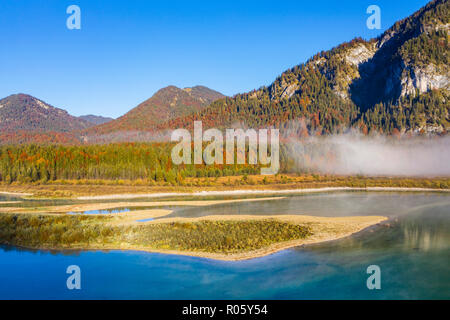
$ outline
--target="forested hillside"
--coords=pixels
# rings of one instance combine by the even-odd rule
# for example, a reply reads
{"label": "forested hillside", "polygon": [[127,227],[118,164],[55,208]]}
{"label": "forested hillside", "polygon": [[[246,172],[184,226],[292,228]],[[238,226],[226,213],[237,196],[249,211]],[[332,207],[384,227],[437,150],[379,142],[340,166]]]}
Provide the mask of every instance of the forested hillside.
{"label": "forested hillside", "polygon": [[158,126],[159,129],[182,127],[191,127],[194,120],[202,120],[206,126],[223,127],[240,122],[252,127],[273,126],[285,128],[290,120],[299,120],[306,124],[306,129],[301,134],[331,134],[353,127],[360,128],[364,133],[379,132],[389,134],[402,132],[445,133],[449,128],[450,103],[449,98],[450,73],[448,59],[449,49],[450,3],[446,0],[435,0],[411,16],[397,23],[378,38],[368,41],[357,39],[339,46],[329,51],[319,53],[305,63],[286,71],[269,86],[230,98],[222,99],[215,102],[201,113],[175,119]]}
{"label": "forested hillside", "polygon": [[150,131],[154,130],[156,125],[169,121],[171,119],[188,115],[195,112],[199,112],[216,100],[224,97],[223,95],[206,87],[198,86],[191,88],[180,89],[174,86],[169,86],[158,91],[149,99],[139,105],[120,118],[90,129],[82,134],[86,136],[90,136],[89,140],[96,139],[92,136],[96,136],[114,133],[119,133],[119,135],[110,135],[105,137],[106,140],[111,139],[116,139],[120,140],[120,133],[134,131]]}
{"label": "forested hillside", "polygon": [[267,127],[276,127],[298,136],[327,135],[355,129],[365,134],[377,133],[398,135],[431,134],[446,134],[450,128],[450,69],[449,60],[450,4],[449,0],[434,0],[412,15],[396,23],[376,39],[368,40],[357,38],[330,50],[318,53],[306,62],[284,72],[271,84],[250,92],[228,97],[202,86],[182,89],[172,86],[161,89],[153,96],[118,119],[92,127],[94,122],[104,120],[87,121],[71,116],[64,110],[55,108],[34,97],[22,94],[10,96],[0,101],[0,143],[63,143],[68,144],[155,141],[167,138],[170,131],[179,128],[192,128],[194,120],[202,120],[204,128],[213,127],[223,128],[241,125],[254,128]]}
{"label": "forested hillside", "polygon": [[58,180],[103,179],[111,180],[120,179],[136,180],[141,179],[158,182],[179,183],[184,177],[216,177],[259,173],[259,166],[238,165],[216,166],[194,165],[172,165],[171,158],[171,150],[173,145],[168,143],[158,144],[125,143],[119,144],[82,146],[32,145],[8,146],[0,147],[0,180],[7,183],[16,182],[26,183],[39,181],[44,183],[49,181]]}
{"label": "forested hillside", "polygon": [[[224,95],[203,86],[181,89],[173,86],[169,86],[160,90],[152,97],[116,120],[100,116],[89,115],[78,117],[71,116],[67,111],[52,106],[34,97],[23,94],[12,95],[0,101],[0,144],[40,143],[49,144],[59,143],[66,144],[79,144],[87,142],[98,143],[107,143],[117,141],[132,141],[141,139],[134,136],[142,132],[152,132],[157,124],[202,110],[216,100],[224,97]],[[144,140],[158,140],[151,138],[147,134]]]}
{"label": "forested hillside", "polygon": [[67,132],[86,129],[94,124],[70,115],[67,111],[52,106],[32,96],[24,94],[15,94],[0,100],[0,131],[2,134],[7,133],[14,133],[19,131],[38,132]]}

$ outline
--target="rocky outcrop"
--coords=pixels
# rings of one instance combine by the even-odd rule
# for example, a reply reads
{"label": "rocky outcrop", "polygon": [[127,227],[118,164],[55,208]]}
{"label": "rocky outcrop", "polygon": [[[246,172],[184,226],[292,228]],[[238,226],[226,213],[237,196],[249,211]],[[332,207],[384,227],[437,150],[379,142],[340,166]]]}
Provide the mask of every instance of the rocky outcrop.
{"label": "rocky outcrop", "polygon": [[300,87],[298,83],[293,83],[295,84],[291,84],[285,87],[282,94],[281,95],[281,99],[283,99],[287,98],[287,99],[291,98]]}
{"label": "rocky outcrop", "polygon": [[376,51],[375,45],[368,43],[370,44],[361,44],[356,47],[349,50],[347,54],[345,55],[345,59],[348,63],[358,67],[361,64],[367,61],[373,57]]}
{"label": "rocky outcrop", "polygon": [[406,66],[403,72],[403,76],[401,80],[402,89],[401,96],[405,96],[410,94],[414,94],[418,91],[420,93],[424,93],[434,89],[443,89],[450,90],[450,77],[448,72],[444,73],[438,72],[437,67],[432,64],[428,64],[425,68]]}

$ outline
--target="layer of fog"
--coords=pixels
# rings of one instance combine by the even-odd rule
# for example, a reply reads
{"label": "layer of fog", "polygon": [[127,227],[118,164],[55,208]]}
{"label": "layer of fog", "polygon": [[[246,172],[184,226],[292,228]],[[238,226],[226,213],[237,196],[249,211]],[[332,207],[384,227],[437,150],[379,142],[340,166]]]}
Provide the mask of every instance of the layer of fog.
{"label": "layer of fog", "polygon": [[288,153],[298,170],[343,175],[394,176],[450,176],[450,137],[418,137],[400,138],[380,136],[370,137],[357,134],[343,134],[325,137],[313,137],[301,139],[292,138],[288,140]]}
{"label": "layer of fog", "polygon": [[[407,137],[377,136],[366,136],[359,133],[351,132],[343,134],[327,136],[316,136],[310,132],[311,136],[306,138],[298,138],[307,132],[305,122],[290,122],[287,127],[280,130],[281,144],[287,148],[287,157],[290,161],[289,169],[303,172],[322,173],[340,175],[393,176],[450,176],[450,136]],[[170,140],[172,130],[144,132],[137,131],[131,132],[121,132],[94,136],[84,137],[84,141],[90,143],[133,142],[166,142]],[[249,129],[244,124],[238,123],[229,128],[238,128]]]}

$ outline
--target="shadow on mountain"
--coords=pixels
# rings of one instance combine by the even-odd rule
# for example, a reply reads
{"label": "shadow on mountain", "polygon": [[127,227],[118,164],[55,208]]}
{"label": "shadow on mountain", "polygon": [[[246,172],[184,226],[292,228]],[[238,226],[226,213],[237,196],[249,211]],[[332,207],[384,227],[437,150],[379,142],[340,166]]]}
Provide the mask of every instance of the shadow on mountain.
{"label": "shadow on mountain", "polygon": [[400,98],[402,91],[401,78],[405,69],[405,65],[401,58],[400,51],[403,45],[409,40],[418,36],[425,31],[420,21],[426,9],[422,9],[410,18],[405,19],[397,23],[376,40],[379,48],[373,57],[364,63],[360,64],[359,68],[360,78],[356,79],[350,86],[350,96],[353,102],[364,112],[379,103],[394,103]]}

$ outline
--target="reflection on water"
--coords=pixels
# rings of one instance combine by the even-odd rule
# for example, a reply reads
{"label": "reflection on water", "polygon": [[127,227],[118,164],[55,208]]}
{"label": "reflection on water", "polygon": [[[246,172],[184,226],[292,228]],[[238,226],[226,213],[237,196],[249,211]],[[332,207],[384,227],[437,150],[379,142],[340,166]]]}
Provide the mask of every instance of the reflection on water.
{"label": "reflection on water", "polygon": [[431,250],[448,249],[450,245],[450,232],[448,222],[450,213],[449,206],[442,206],[435,209],[432,216],[425,215],[420,212],[416,213],[411,213],[408,218],[399,223],[403,238],[402,240],[404,249],[424,250],[427,251]]}
{"label": "reflection on water", "polygon": [[[215,206],[209,208],[181,209],[175,214],[186,215],[196,215],[217,214],[221,212],[264,214],[273,212],[284,214],[286,209],[290,213],[330,216],[373,214],[388,216],[392,218],[381,226],[374,227],[350,237],[337,241],[290,249],[265,257],[239,262],[226,262],[199,258],[137,252],[99,251],[52,253],[41,251],[19,250],[11,247],[0,249],[0,298],[83,299],[144,299],[373,299],[450,299],[450,274],[448,269],[450,258],[450,196],[434,194],[390,194],[340,193],[336,194],[298,196],[283,200]],[[79,265],[82,271],[82,291],[72,291],[65,289],[66,267],[72,264]],[[373,264],[380,266],[382,275],[381,290],[369,291],[366,286],[366,268]]]}

